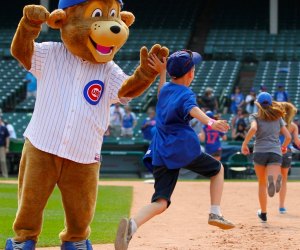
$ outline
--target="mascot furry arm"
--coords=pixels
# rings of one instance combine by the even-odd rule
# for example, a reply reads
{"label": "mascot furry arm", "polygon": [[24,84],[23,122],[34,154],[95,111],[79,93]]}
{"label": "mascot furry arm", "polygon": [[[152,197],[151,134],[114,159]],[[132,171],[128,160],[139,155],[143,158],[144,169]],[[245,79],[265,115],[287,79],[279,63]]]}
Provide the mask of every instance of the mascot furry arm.
{"label": "mascot furry arm", "polygon": [[[89,1],[83,4],[79,4],[65,9],[59,9],[55,10],[50,14],[45,7],[38,5],[28,5],[23,8],[23,16],[20,21],[11,45],[11,54],[29,71],[31,67],[31,61],[34,49],[34,40],[38,37],[41,30],[41,25],[46,22],[52,28],[61,30],[61,36],[62,40],[69,51],[79,57],[92,63],[106,63],[112,60],[117,51],[121,48],[128,38],[129,32],[129,27],[134,21],[134,15],[126,11],[120,11],[120,8],[117,9],[117,14],[106,18],[91,16],[87,16],[89,5]],[[158,44],[155,44],[148,53],[146,46],[140,49],[140,64],[133,73],[123,84],[118,93],[118,97],[136,97],[142,94],[154,81],[159,73],[148,66],[148,58],[150,54],[156,54],[160,59],[168,56],[169,51],[166,47],[162,47]],[[115,26],[120,26],[120,38],[114,38],[114,36],[103,36],[103,30],[96,32],[90,28],[96,23],[101,23],[101,27],[105,27],[112,24]],[[99,55],[91,44],[94,43],[98,46],[97,40],[105,41],[105,46],[100,46],[106,48],[112,48],[110,55]],[[98,0],[100,6],[109,2],[113,5],[117,1],[113,0]],[[94,5],[96,1],[91,1]],[[102,13],[107,8],[103,8]],[[78,44],[80,40],[83,44]],[[77,44],[72,43],[76,40]],[[93,42],[89,41],[93,38]]]}

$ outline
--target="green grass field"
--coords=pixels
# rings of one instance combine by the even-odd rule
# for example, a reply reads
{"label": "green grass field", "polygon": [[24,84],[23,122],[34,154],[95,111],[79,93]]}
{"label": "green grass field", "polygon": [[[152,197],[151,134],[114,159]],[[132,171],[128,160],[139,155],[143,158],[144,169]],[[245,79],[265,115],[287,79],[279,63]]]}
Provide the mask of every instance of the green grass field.
{"label": "green grass field", "polygon": [[[97,206],[96,211],[92,225],[91,224],[92,232],[90,238],[93,243],[112,243],[114,240],[117,228],[120,218],[129,215],[132,201],[132,187],[101,186],[99,189]],[[59,190],[56,188],[50,198],[44,213],[44,218],[43,229],[39,239],[38,246],[42,247],[47,246],[55,246],[60,245],[58,235],[64,226],[64,212],[62,206],[61,198]],[[0,184],[0,249],[5,243],[6,239],[13,236],[12,226],[17,209],[17,185],[13,184]]]}

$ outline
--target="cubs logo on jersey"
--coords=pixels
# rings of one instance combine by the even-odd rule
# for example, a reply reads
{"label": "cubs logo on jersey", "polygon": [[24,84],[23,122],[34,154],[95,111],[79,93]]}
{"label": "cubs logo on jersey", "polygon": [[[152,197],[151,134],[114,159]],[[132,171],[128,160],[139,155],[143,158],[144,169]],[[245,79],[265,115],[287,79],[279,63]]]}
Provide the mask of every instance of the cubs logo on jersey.
{"label": "cubs logo on jersey", "polygon": [[86,84],[85,88],[84,86],[83,94],[88,103],[92,105],[97,105],[99,102],[103,93],[104,89],[104,84],[102,81],[98,80],[93,80]]}

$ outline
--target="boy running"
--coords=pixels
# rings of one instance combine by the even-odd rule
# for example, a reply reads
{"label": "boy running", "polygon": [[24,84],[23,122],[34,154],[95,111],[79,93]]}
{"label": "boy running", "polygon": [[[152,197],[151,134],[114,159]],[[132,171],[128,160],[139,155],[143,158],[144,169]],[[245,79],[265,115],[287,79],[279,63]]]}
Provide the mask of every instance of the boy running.
{"label": "boy running", "polygon": [[[150,60],[150,64],[154,68],[159,70],[161,79],[158,89],[158,100],[156,108],[157,117],[156,122],[156,132],[153,137],[151,144],[144,158],[144,163],[153,173],[155,181],[154,186],[155,190],[150,204],[142,208],[136,215],[129,219],[123,218],[120,222],[115,242],[115,250],[126,250],[133,235],[138,228],[153,217],[161,213],[167,209],[171,202],[171,196],[176,185],[180,168],[184,168],[193,171],[206,177],[210,178],[210,189],[211,205],[208,222],[211,225],[217,226],[223,229],[231,229],[235,225],[222,216],[220,206],[223,188],[224,176],[224,170],[222,164],[209,155],[201,151],[200,142],[194,130],[190,127],[189,122],[192,118],[198,119],[202,124],[206,124],[213,129],[223,132],[228,132],[229,126],[225,120],[214,120],[210,118],[198,107],[195,95],[189,87],[194,78],[195,65],[200,63],[202,59],[198,53],[187,50],[181,50],[172,54],[168,59],[166,64],[165,58],[162,64],[154,55]],[[163,84],[166,78],[166,69],[172,81]]]}

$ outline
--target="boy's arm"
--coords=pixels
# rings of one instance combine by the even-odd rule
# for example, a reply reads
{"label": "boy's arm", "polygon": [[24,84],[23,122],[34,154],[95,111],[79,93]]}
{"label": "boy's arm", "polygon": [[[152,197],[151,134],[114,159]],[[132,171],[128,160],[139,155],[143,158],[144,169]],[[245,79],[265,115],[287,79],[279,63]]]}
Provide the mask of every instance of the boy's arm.
{"label": "boy's arm", "polygon": [[157,95],[158,97],[161,88],[166,81],[166,68],[167,58],[165,57],[162,58],[163,61],[160,60],[155,54],[151,54],[148,61],[149,61],[149,64],[148,64],[150,67],[160,73],[159,74],[160,79],[157,91]]}
{"label": "boy's arm", "polygon": [[202,124],[207,125],[213,129],[221,132],[227,132],[229,128],[229,126],[226,120],[214,120],[207,116],[199,107],[195,106],[190,110],[189,114],[193,117],[199,120]]}

